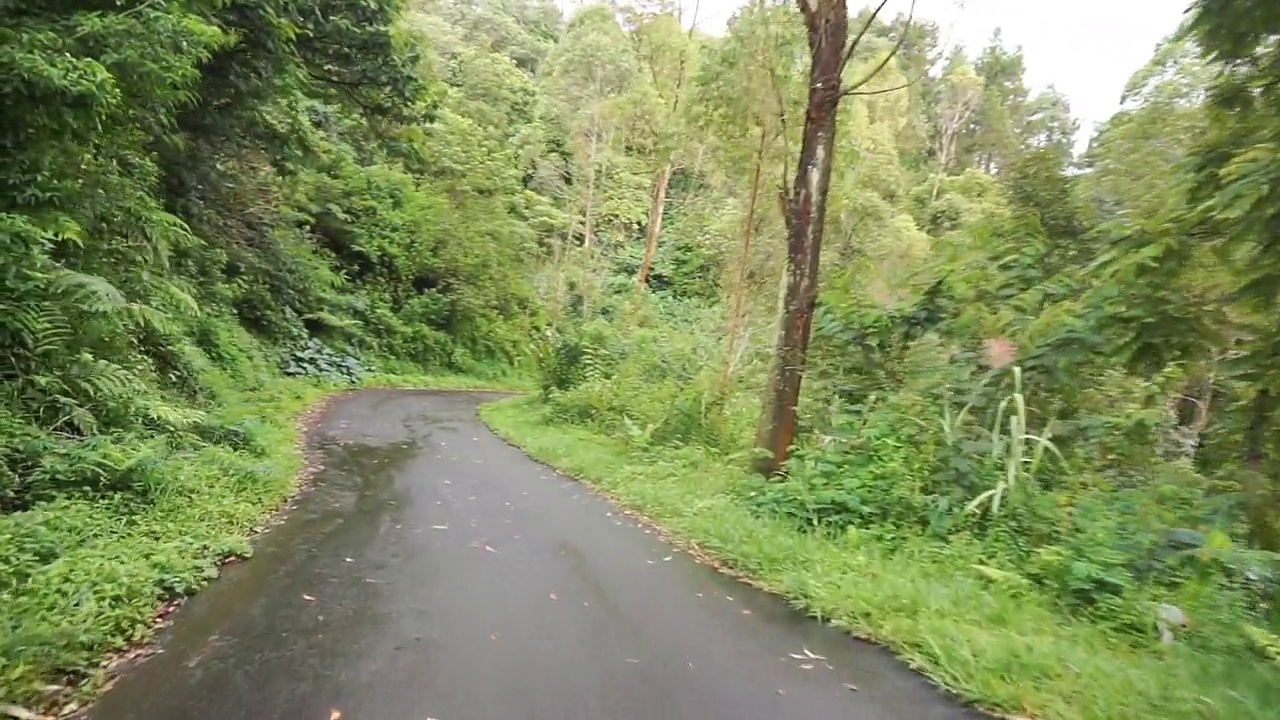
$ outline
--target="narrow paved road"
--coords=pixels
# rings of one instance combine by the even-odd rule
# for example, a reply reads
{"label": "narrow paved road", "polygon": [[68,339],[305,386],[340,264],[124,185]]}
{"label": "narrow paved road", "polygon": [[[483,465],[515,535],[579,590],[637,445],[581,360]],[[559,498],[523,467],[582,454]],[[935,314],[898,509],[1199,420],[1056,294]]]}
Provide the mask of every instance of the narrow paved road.
{"label": "narrow paved road", "polygon": [[328,720],[336,709],[344,720],[773,720],[777,719],[936,720],[979,717],[940,694],[884,652],[796,614],[781,601],[734,582],[678,553],[575,483],[532,461],[494,436],[476,419],[475,406],[492,395],[368,390],[337,402],[316,431],[326,466],[288,521],[262,537],[253,560],[229,568],[222,579],[184,606],[164,641],[164,652],[130,671],[90,714],[96,720]]}

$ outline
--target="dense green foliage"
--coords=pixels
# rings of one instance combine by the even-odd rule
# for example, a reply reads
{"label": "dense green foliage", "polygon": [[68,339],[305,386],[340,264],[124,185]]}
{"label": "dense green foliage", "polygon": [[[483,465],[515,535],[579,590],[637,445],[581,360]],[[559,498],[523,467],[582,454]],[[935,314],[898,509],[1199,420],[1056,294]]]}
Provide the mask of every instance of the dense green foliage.
{"label": "dense green foliage", "polygon": [[[502,59],[433,53],[416,18],[398,1],[328,0],[300,4],[269,0],[126,2],[17,0],[0,14],[0,438],[0,700],[56,702],[40,688],[76,682],[93,673],[104,653],[145,635],[158,599],[197,588],[227,554],[247,551],[246,535],[288,492],[296,465],[290,417],[318,391],[285,375],[342,383],[359,382],[368,370],[427,368],[475,373],[521,364],[537,314],[522,268],[536,248],[538,205],[527,196],[512,135],[533,122],[527,92],[488,85],[495,70],[529,83],[523,71]],[[511,120],[493,127],[494,110],[509,107]]]}
{"label": "dense green foliage", "polygon": [[[1191,686],[1222,703],[1213,716],[1262,717],[1275,703],[1280,602],[1280,450],[1277,420],[1275,242],[1278,132],[1276,19],[1258,3],[1250,14],[1205,1],[1129,83],[1121,108],[1077,158],[1071,150],[1077,125],[1063,96],[1025,87],[1021,54],[994,41],[974,57],[959,49],[942,58],[937,29],[918,22],[875,87],[913,83],[901,91],[848,98],[842,107],[817,314],[800,410],[798,445],[783,477],[730,483],[735,504],[822,538],[853,534],[880,549],[929,547],[960,578],[979,574],[1014,596],[1029,593],[1068,621],[1102,629],[1112,663],[1165,653],[1160,637],[1169,617],[1189,616],[1191,627],[1169,626],[1179,677],[1194,665],[1230,668],[1225,696],[1198,681]],[[640,293],[625,281],[646,223],[628,189],[646,188],[663,160],[633,123],[665,86],[643,49],[660,26],[661,9],[623,16],[620,27],[636,49],[628,60],[610,39],[611,84],[588,86],[604,94],[602,120],[585,119],[579,157],[598,157],[603,187],[574,196],[582,219],[570,232],[577,245],[558,278],[572,285],[541,366],[541,418],[626,440],[640,467],[657,467],[698,448],[745,465],[757,421],[778,313],[786,228],[774,196],[793,169],[803,111],[804,34],[789,3],[756,2],[736,14],[723,38],[668,37],[694,45],[679,112],[661,117],[676,158],[656,264],[662,279]],[[873,22],[873,41],[849,65],[852,78],[883,56],[907,21]],[[1059,717],[1122,715],[1077,709],[1030,708]],[[1174,717],[1163,703],[1136,709],[1134,717]],[[584,236],[594,204],[600,217],[597,237]],[[1110,701],[1124,703],[1138,690],[1118,688]],[[822,583],[822,567],[795,569]],[[612,145],[591,144],[596,124]],[[844,608],[861,618],[878,608]]]}
{"label": "dense green foliage", "polygon": [[[1063,95],[1025,86],[1021,52],[1002,45],[944,52],[937,28],[919,19],[877,17],[845,70],[852,79],[879,72],[841,106],[817,311],[802,398],[797,450],[784,476],[764,481],[721,471],[748,464],[777,322],[786,247],[778,189],[793,173],[804,112],[807,42],[792,3],[749,1],[719,38],[701,34],[664,1],[589,5],[566,19],[546,0],[12,0],[0,19],[0,478],[0,697],[43,703],[42,686],[89,677],[101,656],[143,635],[157,599],[196,588],[289,488],[288,417],[321,384],[359,383],[370,372],[534,373],[542,392],[525,410],[554,427],[607,436],[652,467],[691,468],[713,457],[721,480],[690,497],[732,515],[739,548],[717,535],[717,551],[747,572],[768,573],[752,531],[813,552],[777,587],[890,642],[972,697],[1021,713],[1011,682],[1045,683],[1050,663],[1090,662],[1090,676],[1114,681],[1087,702],[1061,677],[1033,696],[1043,717],[1261,717],[1275,708],[1280,621],[1280,329],[1276,326],[1280,200],[1280,19],[1267,3],[1199,0],[1187,26],[1160,46],[1080,157],[1071,151],[1078,126]],[[1057,618],[1041,659],[980,641],[1000,628],[992,615],[950,641],[917,633],[890,594],[838,590],[864,570],[898,565],[906,578],[934,578],[946,613],[963,613],[962,591],[981,586],[998,608],[1029,608],[1007,622],[1010,634]],[[1156,621],[1169,605],[1193,620],[1162,647]],[[878,561],[822,572],[843,542]],[[1141,690],[1123,664],[1133,660],[1165,678]],[[949,665],[943,651],[989,659]]]}

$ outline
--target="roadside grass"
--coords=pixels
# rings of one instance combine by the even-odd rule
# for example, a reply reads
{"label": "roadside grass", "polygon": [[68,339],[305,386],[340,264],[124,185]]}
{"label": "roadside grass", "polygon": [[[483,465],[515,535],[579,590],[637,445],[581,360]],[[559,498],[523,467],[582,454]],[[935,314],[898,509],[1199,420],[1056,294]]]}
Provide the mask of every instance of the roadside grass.
{"label": "roadside grass", "polygon": [[494,431],[535,458],[578,478],[628,508],[644,514],[681,541],[694,544],[728,570],[788,599],[796,608],[890,648],[904,661],[967,701],[1008,716],[1058,720],[1260,720],[1274,718],[1280,703],[1280,673],[1273,667],[1237,657],[1208,655],[1177,645],[1138,650],[1109,636],[1102,627],[1062,616],[1051,600],[1029,588],[993,582],[971,568],[979,562],[977,549],[960,543],[944,544],[920,538],[889,547],[869,535],[852,532],[842,536],[802,531],[787,523],[755,514],[743,502],[740,489],[747,480],[742,467],[694,449],[643,450],[584,429],[546,424],[535,397],[519,397],[482,405],[481,416]]}
{"label": "roadside grass", "polygon": [[129,477],[139,487],[134,493],[62,498],[0,517],[0,700],[42,706],[60,705],[96,690],[106,677],[100,666],[109,654],[146,639],[152,631],[154,614],[163,601],[191,593],[218,575],[219,562],[230,556],[249,554],[249,535],[288,496],[302,463],[295,420],[302,410],[326,394],[327,389],[298,380],[280,380],[253,394],[227,393],[228,403],[210,416],[227,425],[240,424],[252,438],[252,447],[236,448],[221,444],[183,443],[170,439],[142,441],[128,450],[144,455]]}
{"label": "roadside grass", "polygon": [[[207,412],[211,425],[237,429],[238,440],[209,442],[175,436],[109,439],[112,451],[129,458],[131,467],[120,471],[132,488],[129,492],[68,496],[0,517],[0,700],[37,709],[63,708],[92,696],[110,677],[102,662],[113,654],[146,641],[154,633],[156,612],[165,602],[194,593],[217,576],[221,563],[229,557],[250,555],[252,535],[294,490],[303,464],[298,417],[321,398],[350,387],[308,380],[261,376],[248,383],[252,390],[240,389],[235,378],[213,376],[218,404]],[[519,390],[519,379],[485,380],[456,375],[369,376],[359,387]]]}

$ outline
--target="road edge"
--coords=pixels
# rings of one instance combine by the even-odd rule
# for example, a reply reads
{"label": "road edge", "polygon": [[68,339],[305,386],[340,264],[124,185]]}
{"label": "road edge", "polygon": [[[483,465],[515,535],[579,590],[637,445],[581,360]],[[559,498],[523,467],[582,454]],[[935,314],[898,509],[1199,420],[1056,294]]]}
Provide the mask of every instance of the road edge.
{"label": "road edge", "polygon": [[566,467],[560,458],[532,447],[527,441],[523,442],[517,431],[501,422],[500,415],[530,398],[516,397],[486,402],[477,407],[477,416],[493,434],[530,459],[578,483],[588,492],[610,503],[621,513],[636,521],[666,542],[686,553],[700,563],[743,584],[781,599],[798,613],[846,633],[853,639],[887,649],[905,668],[920,676],[957,704],[997,720],[1033,720],[1032,716],[1009,714],[951,686],[926,662],[921,661],[908,646],[874,634],[864,628],[834,622],[814,612],[806,598],[782,590],[762,580],[750,572],[734,566],[732,561],[701,545],[688,534],[673,530],[646,514],[641,503],[631,501],[608,489],[599,475]]}
{"label": "road edge", "polygon": [[[499,392],[518,397],[522,391],[457,376],[408,376],[399,380],[394,376],[376,376],[357,385],[343,387],[303,384],[304,391],[296,407],[290,407],[286,417],[276,419],[287,431],[286,441],[274,445],[272,454],[293,468],[288,488],[270,506],[264,506],[259,517],[244,539],[251,546],[274,527],[286,522],[298,503],[314,486],[314,480],[323,468],[321,451],[317,444],[317,428],[335,404],[364,392],[383,390],[446,392],[450,393]],[[84,718],[102,695],[110,691],[121,675],[136,667],[160,651],[165,628],[172,624],[175,613],[190,599],[221,579],[227,566],[251,559],[251,555],[229,553],[211,560],[218,573],[193,592],[175,597],[157,596],[147,632],[140,641],[104,654],[97,670],[75,685],[68,687],[59,701],[42,707],[46,714],[31,713],[33,720],[76,719]],[[21,706],[0,704],[0,716],[32,711]]]}

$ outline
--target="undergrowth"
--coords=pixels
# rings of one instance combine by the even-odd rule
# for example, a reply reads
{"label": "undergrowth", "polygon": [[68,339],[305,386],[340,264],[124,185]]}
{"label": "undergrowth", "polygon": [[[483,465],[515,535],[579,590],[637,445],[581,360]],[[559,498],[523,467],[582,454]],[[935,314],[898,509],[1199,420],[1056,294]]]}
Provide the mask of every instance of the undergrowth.
{"label": "undergrowth", "polygon": [[[109,676],[99,663],[110,654],[149,639],[155,611],[164,601],[192,594],[218,575],[220,564],[229,557],[248,557],[252,552],[250,537],[293,490],[302,462],[297,416],[324,395],[346,387],[385,387],[464,390],[511,390],[521,387],[518,378],[499,372],[504,379],[485,379],[453,374],[367,375],[354,384],[335,384],[319,378],[271,378],[251,390],[238,389],[225,375],[208,378],[218,390],[219,402],[202,420],[201,431],[185,437],[162,436],[146,440],[118,440],[122,451],[147,454],[121,473],[133,484],[130,492],[63,494],[25,510],[0,516],[0,698],[40,707],[90,695]],[[96,445],[72,450],[82,463],[104,448]]]}
{"label": "undergrowth", "polygon": [[46,686],[89,684],[75,691],[88,692],[102,679],[97,664],[107,653],[143,640],[150,634],[153,614],[160,601],[192,593],[217,575],[221,559],[250,553],[249,535],[290,491],[301,462],[293,420],[303,408],[327,392],[324,387],[298,380],[279,380],[254,393],[232,392],[208,420],[225,428],[240,428],[235,440],[156,441],[138,480],[146,485],[144,494],[67,495],[0,518],[0,696],[17,701],[37,701]]}

